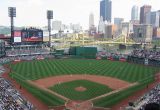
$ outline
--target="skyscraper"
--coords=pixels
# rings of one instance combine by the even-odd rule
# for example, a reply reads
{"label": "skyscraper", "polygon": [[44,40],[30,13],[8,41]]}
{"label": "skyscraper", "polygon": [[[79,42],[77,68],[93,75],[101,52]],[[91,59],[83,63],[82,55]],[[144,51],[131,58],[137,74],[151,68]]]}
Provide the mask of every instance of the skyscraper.
{"label": "skyscraper", "polygon": [[[159,18],[159,28],[160,26],[160,17]],[[159,17],[160,15],[160,10],[158,10],[159,14]]]}
{"label": "skyscraper", "polygon": [[101,16],[99,21],[98,28],[98,33],[102,33],[100,34],[105,33],[105,24],[103,20],[103,17]]}
{"label": "skyscraper", "polygon": [[146,24],[146,17],[147,13],[151,12],[151,6],[149,5],[145,5],[141,7],[140,10],[140,24]]}
{"label": "skyscraper", "polygon": [[151,23],[153,27],[159,27],[159,20],[160,16],[158,11],[153,11],[155,12],[150,12],[149,16],[150,14],[149,18],[150,16],[150,25]]}
{"label": "skyscraper", "polygon": [[131,14],[131,20],[138,20],[138,6],[133,5],[135,6],[132,7]]}
{"label": "skyscraper", "polygon": [[106,21],[111,22],[112,16],[112,1],[108,0],[103,0],[101,1],[100,2],[100,18],[102,16],[103,17],[103,21],[104,21],[108,20]]}
{"label": "skyscraper", "polygon": [[89,29],[93,27],[94,27],[94,14],[92,13],[90,13],[89,18]]}

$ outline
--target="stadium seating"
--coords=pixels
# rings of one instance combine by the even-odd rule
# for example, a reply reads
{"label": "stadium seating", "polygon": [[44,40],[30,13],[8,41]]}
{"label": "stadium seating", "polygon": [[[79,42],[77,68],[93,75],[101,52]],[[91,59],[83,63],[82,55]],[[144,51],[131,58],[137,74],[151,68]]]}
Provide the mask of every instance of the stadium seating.
{"label": "stadium seating", "polygon": [[41,48],[31,48],[29,49],[21,49],[7,50],[6,52],[6,56],[14,56],[27,55],[34,55],[45,54],[49,54],[50,53],[49,50]]}
{"label": "stadium seating", "polygon": [[133,50],[132,55],[136,57],[140,57],[144,58],[153,59],[160,60],[160,51],[147,50],[143,50],[135,49],[137,50]]}
{"label": "stadium seating", "polygon": [[54,56],[49,54],[44,54],[40,55],[34,55],[20,56],[16,56],[12,57],[14,56],[10,57],[6,57],[0,58],[0,64],[4,64],[12,61],[16,61],[27,60],[27,61],[39,58],[44,58],[42,59],[47,58],[54,58]]}
{"label": "stadium seating", "polygon": [[[145,110],[146,105],[152,103],[158,104],[160,107],[160,84],[157,85],[157,86],[152,89],[152,90],[145,94],[136,101],[135,100],[134,105],[133,108],[132,106],[133,110]],[[126,108],[128,108],[127,106]]]}
{"label": "stadium seating", "polygon": [[35,107],[28,101],[16,90],[14,88],[11,83],[7,80],[3,78],[0,78],[0,110],[35,110]]}

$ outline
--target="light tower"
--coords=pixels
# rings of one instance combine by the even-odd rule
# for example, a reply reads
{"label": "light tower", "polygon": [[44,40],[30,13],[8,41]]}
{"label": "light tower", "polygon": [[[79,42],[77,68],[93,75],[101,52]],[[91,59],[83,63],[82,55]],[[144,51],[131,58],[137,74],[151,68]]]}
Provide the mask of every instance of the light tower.
{"label": "light tower", "polygon": [[8,16],[10,17],[11,21],[11,42],[13,42],[14,36],[14,17],[16,17],[16,7],[8,7]]}
{"label": "light tower", "polygon": [[48,26],[49,38],[49,47],[51,47],[51,19],[53,19],[53,11],[51,10],[47,10],[47,16],[48,22]]}

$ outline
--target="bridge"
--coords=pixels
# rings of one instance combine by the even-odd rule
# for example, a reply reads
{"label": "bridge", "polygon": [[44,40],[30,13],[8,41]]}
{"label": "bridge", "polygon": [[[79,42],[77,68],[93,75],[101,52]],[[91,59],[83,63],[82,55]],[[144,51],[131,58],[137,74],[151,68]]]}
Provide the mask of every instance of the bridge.
{"label": "bridge", "polygon": [[56,42],[60,43],[60,45],[54,46],[54,48],[59,49],[67,48],[75,46],[85,46],[100,45],[115,44],[119,44],[130,45],[137,44],[141,45],[143,43],[137,43],[132,39],[123,35],[121,35],[113,39],[95,39],[92,37],[91,37],[84,35],[80,34],[82,35],[74,35],[70,37],[55,38],[50,41],[52,42]]}

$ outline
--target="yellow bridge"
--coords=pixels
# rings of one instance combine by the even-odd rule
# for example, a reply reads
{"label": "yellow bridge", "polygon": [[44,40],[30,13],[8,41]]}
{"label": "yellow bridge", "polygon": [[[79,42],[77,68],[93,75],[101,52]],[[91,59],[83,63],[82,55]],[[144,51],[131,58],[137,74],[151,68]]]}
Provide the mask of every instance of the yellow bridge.
{"label": "yellow bridge", "polygon": [[81,35],[79,36],[74,36],[68,37],[56,38],[52,39],[51,43],[52,41],[53,43],[57,42],[62,44],[60,45],[54,46],[54,48],[59,49],[68,48],[74,46],[85,46],[98,45],[113,44],[120,44],[131,45],[136,44],[140,44],[142,43],[137,43],[133,40],[130,38],[123,36],[125,35],[120,35],[119,37],[112,39],[95,39],[92,37]]}

